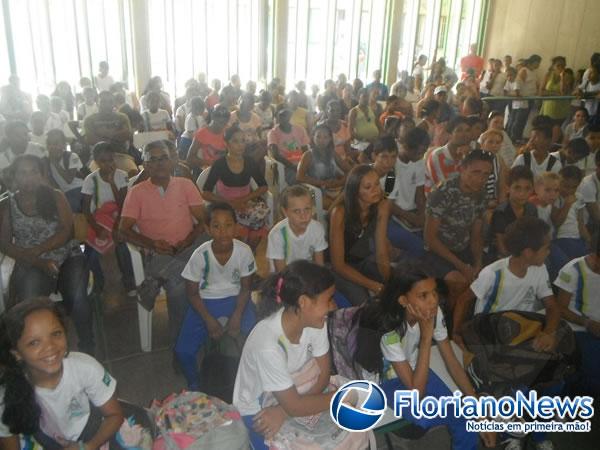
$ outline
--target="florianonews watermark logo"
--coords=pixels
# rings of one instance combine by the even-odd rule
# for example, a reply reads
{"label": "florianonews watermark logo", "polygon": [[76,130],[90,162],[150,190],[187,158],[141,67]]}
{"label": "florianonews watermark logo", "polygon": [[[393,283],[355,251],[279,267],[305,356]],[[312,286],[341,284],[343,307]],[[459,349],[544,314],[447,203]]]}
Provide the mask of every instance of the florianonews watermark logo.
{"label": "florianonews watermark logo", "polygon": [[[436,397],[427,395],[421,398],[418,390],[395,390],[392,408],[394,417],[398,419],[405,418],[428,419],[452,417],[465,419],[466,430],[472,432],[490,431],[526,434],[537,431],[564,432],[590,432],[590,420],[594,414],[594,398],[587,396],[563,397],[540,396],[533,390],[528,392],[516,391],[514,395],[497,398],[490,396],[464,396],[461,392],[457,391],[450,395]],[[333,421],[342,429],[353,432],[367,431],[375,427],[384,416],[387,406],[386,397],[380,386],[370,381],[360,380],[345,383],[333,397],[330,404],[330,414]]]}
{"label": "florianonews watermark logo", "polygon": [[340,427],[350,432],[361,431],[367,431],[371,429],[380,421],[384,414],[387,406],[386,398],[382,389],[375,383],[363,380],[349,382],[343,385],[332,398],[330,405],[330,414],[334,422]]}

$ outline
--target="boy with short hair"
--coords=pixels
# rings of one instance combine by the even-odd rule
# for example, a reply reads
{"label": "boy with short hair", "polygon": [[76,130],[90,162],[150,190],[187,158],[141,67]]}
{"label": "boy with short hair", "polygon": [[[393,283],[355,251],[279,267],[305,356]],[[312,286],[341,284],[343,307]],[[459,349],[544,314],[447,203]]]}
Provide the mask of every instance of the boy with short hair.
{"label": "boy with short hair", "polygon": [[593,123],[595,124],[589,124],[587,128],[583,133],[584,137],[590,148],[590,153],[596,154],[600,149],[600,124]]}
{"label": "boy with short hair", "polygon": [[544,328],[534,341],[534,348],[539,351],[551,351],[556,344],[554,334],[560,319],[560,312],[552,291],[548,273],[543,263],[550,252],[550,228],[543,220],[533,217],[521,217],[507,227],[505,238],[505,244],[510,256],[498,260],[484,268],[457,304],[454,314],[454,336],[461,343],[460,332],[473,300],[476,300],[474,314],[489,313],[511,310],[535,312],[544,307],[546,311],[546,323]]}
{"label": "boy with short hair", "polygon": [[560,160],[549,153],[552,147],[552,128],[541,124],[539,124],[532,129],[529,141],[524,149],[524,153],[518,155],[513,163],[513,167],[523,165],[531,169],[535,177],[544,172],[549,171],[558,173],[562,167]]}
{"label": "boy with short hair", "polygon": [[310,191],[304,185],[294,185],[286,188],[280,196],[280,202],[285,218],[273,226],[269,234],[266,255],[269,261],[271,271],[280,271],[293,261],[300,259],[308,260],[320,265],[324,265],[324,251],[329,247],[325,237],[325,231],[321,223],[313,219],[313,204]]}
{"label": "boy with short hair", "polygon": [[[100,225],[98,221],[99,215],[113,217],[112,223],[116,226],[117,218],[120,214],[127,191],[128,181],[127,173],[117,168],[114,159],[115,150],[112,144],[107,142],[99,142],[92,148],[93,159],[98,168],[85,178],[81,189],[82,201],[82,211],[95,235],[94,242],[101,243],[114,235],[112,228],[108,226],[110,220],[104,221],[104,225]],[[130,257],[125,243],[119,242],[115,247],[115,253],[119,267],[123,275],[123,283],[128,292],[128,296],[134,297],[136,294]],[[91,246],[88,241],[86,245],[85,252],[91,270],[94,275],[94,290],[100,293],[103,289],[104,279],[98,249]]]}
{"label": "boy with short hair", "polygon": [[[252,276],[256,270],[254,257],[251,248],[246,244],[234,238],[236,234],[236,215],[234,210],[229,204],[222,202],[215,202],[208,209],[208,230],[212,239],[199,246],[191,256],[181,275],[186,281],[186,288],[189,304],[175,347],[175,353],[181,364],[190,390],[198,390],[199,384],[196,356],[199,349],[209,338],[216,339],[226,333],[235,338],[241,332],[247,335],[256,322],[254,307],[250,300]],[[223,317],[227,318],[227,324],[223,327],[218,319]]]}
{"label": "boy with short hair", "polygon": [[[505,242],[510,256],[499,260],[485,267],[470,287],[460,299],[454,313],[454,329],[453,338],[459,345],[464,346],[460,333],[473,300],[476,300],[474,314],[485,314],[511,310],[535,312],[545,308],[545,320],[543,328],[535,337],[532,342],[533,349],[538,352],[552,352],[556,346],[556,331],[560,321],[560,310],[553,293],[548,272],[543,264],[550,252],[550,226],[540,219],[532,217],[522,217],[507,227]],[[551,448],[551,442],[547,441],[544,433],[534,433],[533,438],[539,450]],[[506,447],[515,450],[522,448],[521,440],[511,439]],[[545,389],[542,395],[557,394],[562,385],[553,386]]]}
{"label": "boy with short hair", "polygon": [[505,243],[505,231],[508,226],[521,217],[537,217],[537,207],[528,201],[533,189],[534,180],[531,170],[523,166],[516,166],[509,171],[508,178],[508,200],[500,204],[494,211],[492,215],[490,230],[492,245],[491,254],[500,257],[505,257],[510,255]]}
{"label": "boy with short hair", "polygon": [[595,166],[594,161],[594,154],[591,153],[589,145],[585,139],[581,138],[575,138],[566,143],[564,147],[561,150],[550,153],[560,160],[563,167],[570,165],[574,165],[583,171],[584,175],[594,170]]}
{"label": "boy with short hair", "polygon": [[422,256],[424,252],[424,245],[422,234],[425,218],[425,196],[424,192],[425,178],[425,162],[423,158],[431,140],[425,130],[415,127],[410,130],[402,137],[394,170],[396,177],[394,191],[387,197],[391,204],[392,220],[389,221],[388,230],[388,237],[393,245],[407,251],[411,256],[418,257]]}
{"label": "boy with short hair", "polygon": [[582,171],[575,166],[568,166],[561,169],[560,174],[560,197],[553,207],[551,218],[556,230],[555,243],[565,254],[570,259],[583,256],[587,253],[587,245],[590,241],[590,236],[584,221],[585,204],[577,195],[577,191],[583,177]]}
{"label": "boy with short hair", "polygon": [[372,168],[376,171],[380,178],[380,184],[385,197],[388,198],[389,196],[394,190],[396,183],[395,165],[398,153],[398,148],[394,138],[390,137],[383,137],[374,142],[372,156],[373,161]]}
{"label": "boy with short hair", "polygon": [[562,317],[568,321],[574,332],[582,359],[581,360],[581,369],[575,377],[575,389],[583,391],[573,393],[596,396],[600,395],[600,297],[598,293],[600,289],[600,235],[596,233],[593,239],[593,251],[586,255],[571,261],[562,268],[554,283],[559,289],[557,300],[560,308]]}

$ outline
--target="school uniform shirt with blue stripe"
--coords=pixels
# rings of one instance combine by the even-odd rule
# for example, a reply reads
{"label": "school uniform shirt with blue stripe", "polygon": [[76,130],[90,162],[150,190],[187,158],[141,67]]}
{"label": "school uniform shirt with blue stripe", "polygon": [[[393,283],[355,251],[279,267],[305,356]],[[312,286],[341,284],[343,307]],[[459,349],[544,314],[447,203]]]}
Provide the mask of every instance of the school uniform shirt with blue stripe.
{"label": "school uniform shirt with blue stripe", "polygon": [[[407,361],[413,370],[416,368],[418,357],[420,338],[420,324],[417,322],[413,325],[406,323],[406,329],[403,337],[396,331],[392,331],[383,335],[380,341],[380,347],[384,358],[383,375],[383,380],[395,379],[397,376],[391,364],[393,362]],[[438,307],[433,335],[435,341],[440,342],[448,338],[448,334],[443,313],[440,307]]]}
{"label": "school uniform shirt with blue stripe", "polygon": [[[557,278],[554,282],[556,286],[573,295],[568,308],[575,314],[589,318],[595,321],[600,321],[600,294],[600,274],[592,271],[586,261],[584,256],[573,260],[568,263],[561,269]],[[574,331],[585,331],[584,327],[573,323],[569,323]]]}
{"label": "school uniform shirt with blue stripe", "polygon": [[477,298],[475,309],[475,314],[484,313],[490,313],[511,310],[534,312],[542,310],[544,306],[541,300],[553,295],[548,272],[545,266],[533,266],[529,267],[525,276],[521,279],[511,272],[509,268],[509,257],[499,260],[485,267],[480,273],[477,279],[471,284],[470,288]]}
{"label": "school uniform shirt with blue stripe", "polygon": [[283,260],[288,264],[296,260],[304,260],[313,261],[315,252],[322,252],[328,248],[324,229],[320,222],[313,219],[309,223],[305,232],[301,235],[297,236],[290,227],[288,219],[286,218],[277,223],[269,232],[266,256],[272,262],[274,260]]}
{"label": "school uniform shirt with blue stripe", "polygon": [[187,280],[199,283],[199,293],[202,298],[211,299],[225,298],[238,295],[241,288],[241,278],[248,276],[256,271],[256,265],[252,251],[248,245],[234,238],[232,254],[225,265],[221,265],[214,255],[212,248],[212,240],[204,243],[195,250],[182,273],[182,277]]}

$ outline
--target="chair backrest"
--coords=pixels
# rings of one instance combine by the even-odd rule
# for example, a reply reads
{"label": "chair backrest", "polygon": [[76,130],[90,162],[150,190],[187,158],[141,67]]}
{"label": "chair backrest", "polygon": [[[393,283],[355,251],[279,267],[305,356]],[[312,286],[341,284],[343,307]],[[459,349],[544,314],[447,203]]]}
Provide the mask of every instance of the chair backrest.
{"label": "chair backrest", "polygon": [[134,147],[139,149],[143,148],[147,144],[159,140],[164,140],[169,138],[169,134],[168,131],[163,130],[161,131],[153,131],[137,133],[133,135],[133,143]]}

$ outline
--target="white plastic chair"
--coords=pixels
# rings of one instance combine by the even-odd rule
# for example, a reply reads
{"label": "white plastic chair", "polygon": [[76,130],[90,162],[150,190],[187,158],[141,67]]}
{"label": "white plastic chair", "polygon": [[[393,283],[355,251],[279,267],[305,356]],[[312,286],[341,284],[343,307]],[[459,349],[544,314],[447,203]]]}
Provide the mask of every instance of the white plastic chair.
{"label": "white plastic chair", "polygon": [[[274,198],[273,194],[269,190],[265,195],[265,201],[270,210],[267,220],[266,224],[268,228],[272,227],[274,223]],[[197,186],[200,191],[204,191],[204,185],[208,177],[210,171],[210,167],[203,170],[198,177],[196,183]],[[251,179],[250,185],[252,189],[258,189],[258,186],[254,180],[255,179]],[[209,204],[208,202],[205,203]]]}
{"label": "white plastic chair", "polygon": [[[150,352],[152,348],[152,311],[146,310],[138,301],[137,306],[140,341],[142,352]],[[136,288],[141,285],[145,278],[142,255],[139,247],[129,243],[127,243],[128,248],[130,253]]]}

